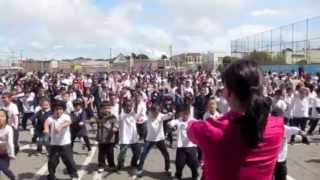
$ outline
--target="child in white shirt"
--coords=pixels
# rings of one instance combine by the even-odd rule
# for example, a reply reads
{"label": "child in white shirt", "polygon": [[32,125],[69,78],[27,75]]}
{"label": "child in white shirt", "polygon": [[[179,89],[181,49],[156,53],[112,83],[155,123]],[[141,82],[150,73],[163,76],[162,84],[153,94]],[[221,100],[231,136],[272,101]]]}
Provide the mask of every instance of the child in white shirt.
{"label": "child in white shirt", "polygon": [[44,132],[50,134],[50,149],[48,159],[48,167],[49,175],[46,177],[50,180],[54,180],[56,179],[55,175],[56,169],[59,163],[59,159],[62,158],[63,162],[66,166],[69,174],[72,178],[78,178],[76,167],[73,156],[71,144],[71,139],[70,126],[72,122],[69,115],[65,113],[66,107],[65,102],[61,101],[55,101],[52,106],[53,114],[45,121],[44,128]]}
{"label": "child in white shirt", "polygon": [[[320,117],[320,88],[316,90],[316,97],[313,97],[312,99],[313,103],[311,116],[310,123],[309,122],[310,127],[307,133],[308,135],[312,135],[319,121]],[[320,134],[320,130],[319,128],[319,132]]]}
{"label": "child in white shirt", "polygon": [[124,163],[126,156],[127,149],[130,147],[133,155],[131,161],[131,167],[136,168],[138,167],[138,161],[140,154],[141,149],[138,143],[139,139],[139,137],[136,126],[137,120],[137,116],[134,110],[133,102],[131,100],[125,99],[124,103],[123,104],[123,110],[121,113],[119,117],[119,137],[120,151],[118,157],[118,161],[117,170],[121,170],[124,166]]}
{"label": "child in white shirt", "polygon": [[217,102],[215,98],[214,97],[210,97],[212,98],[209,98],[207,105],[207,110],[203,117],[203,120],[208,120],[206,119],[211,118],[215,120],[219,118],[221,115],[217,110]]}
{"label": "child in white shirt", "polygon": [[145,141],[147,134],[147,128],[145,122],[147,119],[147,105],[145,101],[144,100],[143,95],[139,92],[138,91],[137,97],[136,108],[136,112],[138,120],[137,125],[137,129],[140,139]]}
{"label": "child in white shirt", "polygon": [[170,169],[170,159],[169,154],[167,150],[165,142],[164,125],[164,121],[169,119],[174,115],[170,113],[166,115],[161,113],[161,109],[160,105],[156,104],[152,104],[151,111],[146,122],[147,129],[147,133],[146,142],[144,146],[143,151],[141,155],[138,167],[138,173],[137,171],[138,176],[141,176],[143,172],[143,168],[144,162],[148,154],[152,147],[152,146],[156,145],[157,147],[160,151],[164,159],[165,163],[165,171],[169,174],[171,174]]}
{"label": "child in white shirt", "polygon": [[9,179],[13,180],[17,179],[16,178],[14,174],[10,169],[10,161],[11,159],[15,159],[14,147],[13,140],[13,128],[8,125],[7,124],[8,117],[7,113],[4,109],[0,109],[0,171],[2,171]]}
{"label": "child in white shirt", "polygon": [[[34,103],[35,105],[35,93],[32,92],[31,89],[27,89],[24,95],[20,100],[21,102],[22,100],[23,111],[22,126],[25,131],[27,128],[27,122],[34,114],[35,108]],[[34,128],[35,124],[32,120],[32,124]]]}
{"label": "child in white shirt", "polygon": [[[310,108],[308,93],[308,89],[306,88],[301,88],[295,98],[293,102],[293,122],[292,126],[298,127],[299,128],[303,131],[305,130],[309,116],[309,106]],[[294,136],[295,138],[294,134],[291,139],[291,143],[295,142],[294,141]]]}
{"label": "child in white shirt", "polygon": [[[288,145],[288,139],[289,139],[294,135],[301,135],[302,137],[302,142],[306,144],[309,144],[309,141],[304,132],[298,128],[285,125],[285,132],[283,137],[281,149],[279,154],[278,158],[274,172],[274,180],[286,180],[287,174],[287,165],[286,161],[287,159]],[[272,111],[272,115],[277,116],[283,116],[283,111],[282,109],[278,107],[274,107]]]}
{"label": "child in white shirt", "polygon": [[192,179],[195,180],[199,177],[198,170],[199,165],[198,161],[198,157],[197,148],[195,144],[190,141],[187,135],[187,126],[188,122],[194,120],[190,114],[190,106],[188,105],[184,105],[180,108],[179,113],[180,119],[178,120],[173,120],[169,122],[169,126],[173,127],[177,127],[177,143],[176,160],[175,165],[176,163],[176,171],[175,176],[178,180],[182,178],[182,172],[185,165],[186,165],[191,169],[192,173]]}
{"label": "child in white shirt", "polygon": [[14,140],[15,154],[17,154],[19,150],[19,129],[18,131],[19,123],[19,112],[18,108],[16,104],[12,102],[12,94],[8,92],[6,92],[2,94],[3,108],[4,109],[7,111],[8,115],[8,125],[12,127],[13,129],[13,136]]}

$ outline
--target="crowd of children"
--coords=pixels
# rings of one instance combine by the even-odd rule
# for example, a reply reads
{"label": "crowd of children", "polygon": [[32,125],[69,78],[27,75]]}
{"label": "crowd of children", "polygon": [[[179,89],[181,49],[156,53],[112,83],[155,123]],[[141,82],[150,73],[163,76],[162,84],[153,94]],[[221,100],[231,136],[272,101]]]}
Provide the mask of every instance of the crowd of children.
{"label": "crowd of children", "polygon": [[[19,150],[19,131],[27,130],[29,126],[34,133],[31,142],[37,144],[37,154],[43,153],[43,146],[48,151],[48,179],[56,179],[55,172],[60,157],[66,166],[71,177],[78,178],[76,163],[73,158],[73,146],[76,138],[82,139],[89,152],[92,148],[92,141],[97,141],[98,151],[98,170],[99,174],[105,170],[115,170],[120,171],[124,168],[128,148],[132,150],[131,167],[135,169],[138,176],[143,176],[144,164],[152,147],[155,145],[163,157],[165,166],[164,171],[169,175],[171,174],[170,159],[168,148],[176,147],[175,168],[175,178],[181,179],[184,166],[187,165],[191,170],[193,179],[197,179],[199,175],[199,167],[203,166],[201,150],[188,137],[187,133],[188,121],[217,121],[230,109],[223,92],[224,85],[219,72],[198,71],[194,72],[157,72],[143,72],[129,73],[115,72],[99,74],[88,74],[84,76],[79,73],[17,73],[14,78],[8,74],[3,74],[8,81],[3,83],[8,91],[1,92],[0,127],[0,169],[11,179],[17,179],[9,167],[10,159],[14,159]],[[320,91],[318,87],[319,79],[318,75],[278,73],[265,73],[263,85],[264,96],[269,97],[272,101],[272,107],[282,113],[277,115],[284,116],[289,125],[285,127],[286,134],[283,139],[282,151],[276,166],[275,175],[275,180],[283,180],[286,174],[286,167],[287,139],[294,143],[295,139],[293,135],[300,134],[305,135],[304,130],[309,135],[313,134],[320,118]],[[90,140],[88,126],[96,124],[95,138]],[[119,153],[116,164],[114,154],[116,144],[119,144]]]}

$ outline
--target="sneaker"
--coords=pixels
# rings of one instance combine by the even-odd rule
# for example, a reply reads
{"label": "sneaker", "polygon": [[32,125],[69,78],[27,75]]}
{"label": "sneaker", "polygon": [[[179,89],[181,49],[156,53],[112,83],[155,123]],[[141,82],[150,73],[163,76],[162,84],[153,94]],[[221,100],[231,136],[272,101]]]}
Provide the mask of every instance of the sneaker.
{"label": "sneaker", "polygon": [[169,170],[165,170],[167,171],[165,172],[167,176],[172,177],[172,170],[171,169],[167,169]]}
{"label": "sneaker", "polygon": [[98,171],[98,173],[101,173],[105,170],[103,168],[99,168]]}
{"label": "sneaker", "polygon": [[75,179],[79,178],[78,174],[76,173],[74,174],[72,174],[71,177],[72,179],[76,178]]}
{"label": "sneaker", "polygon": [[[109,171],[114,172],[118,171],[116,170],[118,169],[114,166],[115,167],[109,167]],[[106,168],[105,170],[107,170]]]}
{"label": "sneaker", "polygon": [[144,170],[138,170],[137,169],[136,174],[138,177],[142,177],[143,171]]}
{"label": "sneaker", "polygon": [[117,171],[120,171],[122,168],[123,167],[118,165],[116,168]]}

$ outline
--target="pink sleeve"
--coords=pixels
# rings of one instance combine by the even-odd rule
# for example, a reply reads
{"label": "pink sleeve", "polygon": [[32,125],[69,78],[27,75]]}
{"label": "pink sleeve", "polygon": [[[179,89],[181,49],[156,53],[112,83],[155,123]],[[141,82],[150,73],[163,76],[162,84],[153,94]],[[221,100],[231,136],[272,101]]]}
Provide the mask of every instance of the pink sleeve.
{"label": "pink sleeve", "polygon": [[204,121],[190,121],[188,124],[187,130],[187,134],[190,140],[194,143],[200,146],[201,146],[202,139],[204,138],[204,134],[206,127],[205,129],[205,125]]}
{"label": "pink sleeve", "polygon": [[222,137],[224,135],[223,134],[220,128],[214,127],[218,125],[217,124],[215,121],[211,120],[213,122],[205,121],[191,121],[188,123],[187,132],[188,137],[192,142],[196,144],[200,147],[203,147],[208,144],[208,142],[216,141]]}

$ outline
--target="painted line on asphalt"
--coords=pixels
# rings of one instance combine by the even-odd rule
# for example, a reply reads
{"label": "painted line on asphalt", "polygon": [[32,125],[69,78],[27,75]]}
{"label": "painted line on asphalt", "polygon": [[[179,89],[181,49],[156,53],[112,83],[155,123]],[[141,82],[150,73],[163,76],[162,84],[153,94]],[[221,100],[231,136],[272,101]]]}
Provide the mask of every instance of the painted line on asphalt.
{"label": "painted line on asphalt", "polygon": [[296,179],[288,175],[287,178],[287,180],[296,180]]}
{"label": "painted line on asphalt", "polygon": [[46,171],[47,173],[48,168],[47,167],[47,163],[46,163],[37,171],[32,179],[35,179],[36,176],[41,176],[45,175]]}
{"label": "painted line on asphalt", "polygon": [[93,178],[93,180],[101,180],[102,178],[102,173],[95,172]]}
{"label": "painted line on asphalt", "polygon": [[20,151],[32,149],[32,150],[36,150],[37,146],[36,148],[36,145],[32,144],[28,144],[21,146],[19,149]]}
{"label": "painted line on asphalt", "polygon": [[[95,147],[93,147],[91,153],[90,151],[90,155],[86,158],[84,162],[82,163],[81,168],[78,172],[79,178],[79,180],[83,177],[86,170],[86,166],[90,163],[95,153],[95,151],[98,149]],[[36,179],[36,177],[43,176],[48,171],[47,162],[35,173],[35,174],[32,178],[32,179]]]}
{"label": "painted line on asphalt", "polygon": [[[95,146],[93,147],[92,148],[90,154],[88,156],[82,164],[80,170],[78,172],[79,178],[77,179],[81,180],[83,176],[84,176],[87,171],[87,167],[92,160],[94,156],[96,151],[97,151],[97,147]],[[97,144],[97,142],[93,142],[95,143],[91,143],[93,144]]]}

